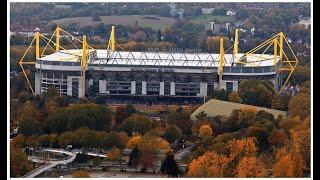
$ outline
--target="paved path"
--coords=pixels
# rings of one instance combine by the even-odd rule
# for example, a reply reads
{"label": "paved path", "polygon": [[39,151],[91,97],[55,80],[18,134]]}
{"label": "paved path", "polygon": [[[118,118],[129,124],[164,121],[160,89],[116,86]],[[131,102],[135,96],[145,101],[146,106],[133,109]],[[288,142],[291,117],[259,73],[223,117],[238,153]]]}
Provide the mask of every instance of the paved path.
{"label": "paved path", "polygon": [[191,153],[191,149],[192,149],[194,145],[190,146],[179,151],[175,153],[174,157],[176,161],[180,161],[190,154]]}
{"label": "paved path", "polygon": [[68,155],[68,158],[61,160],[57,160],[45,159],[33,156],[29,156],[28,159],[29,160],[33,162],[39,163],[43,163],[45,164],[41,166],[23,176],[23,178],[31,178],[35,177],[43,172],[44,172],[58,165],[65,164],[67,164],[73,161],[76,157],[76,153],[71,152],[63,149],[54,149],[44,148],[46,149],[42,149],[42,151],[59,153]]}

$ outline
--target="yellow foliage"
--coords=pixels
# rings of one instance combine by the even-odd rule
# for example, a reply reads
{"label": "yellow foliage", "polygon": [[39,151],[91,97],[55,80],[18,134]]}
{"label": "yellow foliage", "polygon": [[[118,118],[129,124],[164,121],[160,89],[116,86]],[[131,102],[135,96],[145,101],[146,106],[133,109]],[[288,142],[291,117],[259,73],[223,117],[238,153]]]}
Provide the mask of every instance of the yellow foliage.
{"label": "yellow foliage", "polygon": [[127,148],[132,149],[136,146],[138,146],[138,144],[140,144],[142,137],[139,135],[137,135],[129,139],[126,145]]}
{"label": "yellow foliage", "polygon": [[165,152],[169,151],[170,150],[169,145],[169,143],[165,140],[159,137],[151,136],[146,135],[142,137],[139,135],[133,136],[135,137],[130,138],[126,145],[127,148],[132,149],[136,146],[137,146],[139,150],[144,151],[148,151],[146,150],[157,152],[161,150],[162,150]]}
{"label": "yellow foliage", "polygon": [[142,151],[152,151],[157,152],[161,150],[165,151],[163,152],[168,152],[170,150],[169,145],[169,143],[165,140],[159,137],[149,136],[144,136],[141,140],[141,141],[138,145],[138,149]]}
{"label": "yellow foliage", "polygon": [[206,125],[202,125],[199,130],[199,136],[203,139],[212,135],[212,130],[210,126],[211,125],[204,124]]}

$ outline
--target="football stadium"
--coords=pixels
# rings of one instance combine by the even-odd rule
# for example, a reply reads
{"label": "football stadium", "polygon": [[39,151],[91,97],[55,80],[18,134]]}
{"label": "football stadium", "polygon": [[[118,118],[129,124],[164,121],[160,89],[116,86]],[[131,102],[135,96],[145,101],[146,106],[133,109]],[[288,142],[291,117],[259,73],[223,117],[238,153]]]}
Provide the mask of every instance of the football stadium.
{"label": "football stadium", "polygon": [[[36,57],[34,62],[26,62],[22,57],[20,64],[32,91],[36,95],[46,92],[50,86],[55,86],[59,93],[77,98],[102,96],[107,99],[133,101],[144,100],[158,102],[176,100],[189,100],[202,101],[207,96],[209,91],[216,89],[230,91],[237,91],[240,82],[245,79],[252,79],[269,80],[274,84],[274,88],[279,91],[286,86],[291,75],[297,65],[298,61],[287,40],[283,33],[279,33],[245,53],[238,52],[239,41],[238,29],[235,30],[235,35],[232,47],[225,51],[224,38],[220,39],[220,54],[204,53],[162,52],[135,52],[123,50],[116,41],[115,34],[115,27],[112,27],[106,49],[95,49],[88,45],[85,35],[81,40],[58,27],[49,38],[36,31],[35,36],[29,47],[35,42]],[[69,42],[78,41],[83,47],[72,49],[65,49],[60,44],[61,34],[73,39]],[[28,64],[35,65],[34,84],[30,81],[25,72],[23,66]],[[45,50],[50,46],[55,51],[50,54],[44,55]],[[46,42],[46,47],[40,47],[40,41]],[[229,49],[234,52],[228,53]]]}

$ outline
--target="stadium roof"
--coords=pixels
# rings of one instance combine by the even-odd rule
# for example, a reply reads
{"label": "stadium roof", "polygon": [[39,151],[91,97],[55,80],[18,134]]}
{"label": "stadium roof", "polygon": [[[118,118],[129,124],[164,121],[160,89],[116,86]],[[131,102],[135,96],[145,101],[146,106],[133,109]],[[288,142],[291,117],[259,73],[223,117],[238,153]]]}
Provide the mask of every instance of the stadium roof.
{"label": "stadium roof", "polygon": [[[99,50],[89,50],[90,52],[89,64],[101,64],[134,65],[149,65],[172,66],[182,66],[207,67],[218,67],[220,55],[219,54],[201,53],[181,53],[159,52],[140,52],[118,51],[110,51],[101,49]],[[56,61],[77,62],[81,62],[82,50],[80,49],[73,49],[71,50],[62,50],[46,56],[40,58],[37,60],[50,61]],[[246,57],[247,62],[253,62],[250,64],[246,64],[243,66],[270,66],[274,65],[274,56],[267,54],[252,54]],[[231,54],[225,54],[225,62],[224,66],[232,66],[232,62],[235,62],[245,54],[239,53],[234,56]],[[278,56],[277,60],[278,62],[279,58]]]}
{"label": "stadium roof", "polygon": [[201,112],[204,111],[208,116],[209,117],[214,117],[219,115],[224,116],[230,116],[233,110],[245,108],[249,107],[253,107],[257,109],[258,111],[263,110],[270,113],[274,115],[274,116],[276,119],[278,115],[282,115],[285,116],[286,114],[286,112],[284,111],[267,108],[257,106],[253,106],[244,104],[236,103],[225,101],[223,101],[215,99],[212,99],[210,100],[201,106],[191,114],[190,118],[193,120],[196,120],[196,115]]}

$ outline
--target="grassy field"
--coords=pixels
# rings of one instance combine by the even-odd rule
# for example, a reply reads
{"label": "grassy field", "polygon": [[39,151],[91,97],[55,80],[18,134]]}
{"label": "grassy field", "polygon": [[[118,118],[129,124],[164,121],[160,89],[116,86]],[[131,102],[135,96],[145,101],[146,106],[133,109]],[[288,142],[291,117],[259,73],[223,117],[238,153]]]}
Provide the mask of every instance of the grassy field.
{"label": "grassy field", "polygon": [[155,30],[159,29],[163,29],[171,26],[175,21],[175,19],[171,18],[163,17],[159,17],[159,19],[144,19],[144,16],[134,15],[130,15],[132,16],[101,16],[101,21],[92,21],[92,17],[85,17],[65,18],[56,20],[52,20],[53,23],[56,23],[61,26],[65,26],[71,23],[75,23],[82,27],[101,23],[105,24],[126,25],[132,25],[137,21],[140,27],[149,27]]}
{"label": "grassy field", "polygon": [[213,21],[230,22],[235,22],[235,17],[225,16],[206,15],[203,15],[196,17],[193,19],[191,21],[196,24],[199,24],[207,26],[211,27],[210,26],[210,22]]}
{"label": "grassy field", "polygon": [[240,109],[250,107],[252,107],[258,110],[263,110],[265,111],[273,114],[276,119],[278,115],[282,115],[285,116],[287,112],[278,110],[267,108],[261,107],[248,105],[244,104],[235,103],[226,101],[223,101],[215,99],[212,99],[210,100],[201,106],[191,114],[191,118],[192,120],[196,120],[196,115],[201,112],[204,111],[206,114],[207,112],[208,117],[213,117],[219,115],[223,116],[227,116],[231,115],[232,111],[236,109]]}
{"label": "grassy field", "polygon": [[71,7],[71,5],[60,4],[56,4],[55,7],[58,8],[70,9]]}

